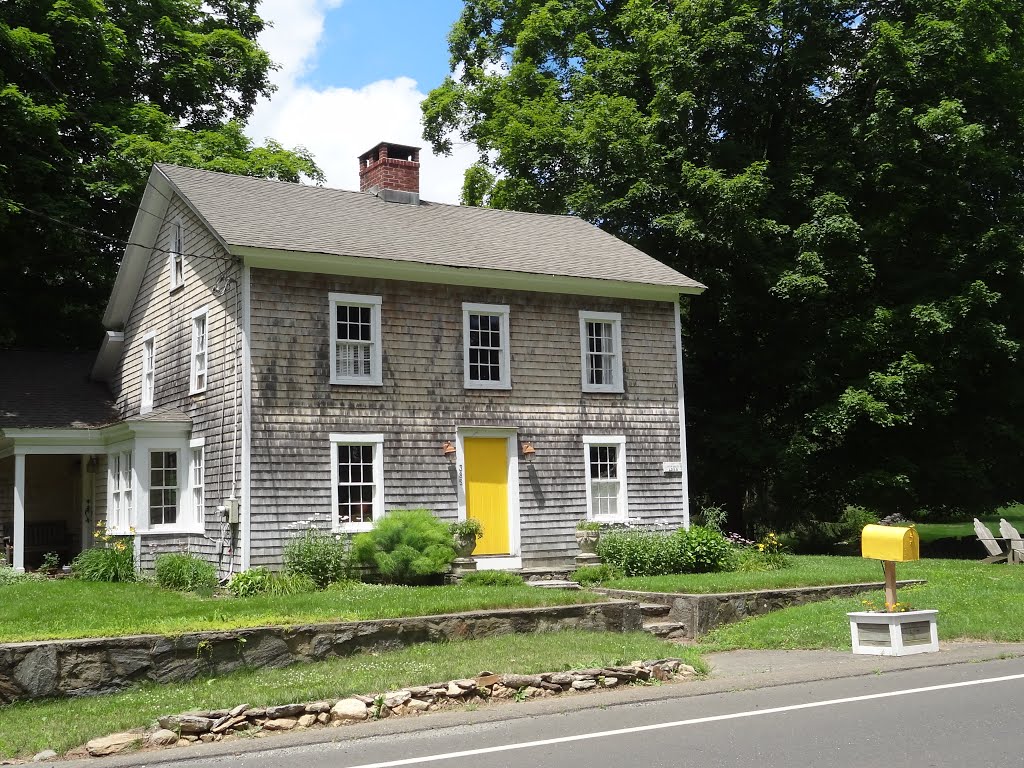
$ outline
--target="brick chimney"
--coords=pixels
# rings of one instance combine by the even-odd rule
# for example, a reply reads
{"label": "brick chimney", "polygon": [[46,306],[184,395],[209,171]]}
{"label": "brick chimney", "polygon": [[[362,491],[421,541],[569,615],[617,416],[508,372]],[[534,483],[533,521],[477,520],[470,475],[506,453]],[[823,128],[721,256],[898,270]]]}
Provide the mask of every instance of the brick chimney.
{"label": "brick chimney", "polygon": [[386,142],[382,142],[359,157],[360,191],[374,194],[389,202],[398,202],[412,204],[419,204],[419,148]]}

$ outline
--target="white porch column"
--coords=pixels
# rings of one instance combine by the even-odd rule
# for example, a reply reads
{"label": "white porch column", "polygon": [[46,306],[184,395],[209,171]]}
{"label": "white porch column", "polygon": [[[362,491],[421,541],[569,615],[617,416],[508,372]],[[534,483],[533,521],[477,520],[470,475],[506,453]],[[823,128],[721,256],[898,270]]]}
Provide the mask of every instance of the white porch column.
{"label": "white porch column", "polygon": [[19,453],[15,453],[14,502],[14,533],[13,566],[16,571],[24,572],[25,511],[26,455]]}

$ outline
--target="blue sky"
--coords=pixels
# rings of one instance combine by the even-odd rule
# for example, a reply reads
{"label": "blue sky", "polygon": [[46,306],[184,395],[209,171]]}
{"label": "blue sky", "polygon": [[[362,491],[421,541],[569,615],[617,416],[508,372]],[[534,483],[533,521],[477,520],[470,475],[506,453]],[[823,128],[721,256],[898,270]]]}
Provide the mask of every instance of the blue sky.
{"label": "blue sky", "polygon": [[344,0],[341,6],[328,12],[313,69],[302,79],[315,87],[336,86],[359,88],[379,80],[407,76],[416,80],[421,88],[427,90],[437,86],[448,73],[447,34],[462,10],[462,0]]}
{"label": "blue sky", "polygon": [[428,201],[458,202],[464,170],[477,159],[476,149],[455,137],[456,147],[452,157],[434,156],[423,139],[420,103],[448,72],[447,34],[462,10],[462,0],[262,0],[259,11],[272,25],[260,36],[260,43],[281,68],[271,76],[278,90],[269,100],[260,100],[246,131],[258,144],[271,137],[289,148],[301,146],[310,150],[325,173],[327,186],[358,190],[357,156],[384,140],[421,147],[421,196]]}

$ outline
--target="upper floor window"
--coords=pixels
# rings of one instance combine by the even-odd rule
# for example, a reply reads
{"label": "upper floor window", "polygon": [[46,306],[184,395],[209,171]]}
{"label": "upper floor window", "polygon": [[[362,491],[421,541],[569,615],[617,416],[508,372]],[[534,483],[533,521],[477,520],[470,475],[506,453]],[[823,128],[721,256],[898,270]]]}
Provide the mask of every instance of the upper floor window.
{"label": "upper floor window", "polygon": [[625,438],[621,436],[583,436],[586,479],[587,514],[589,519],[602,520],[623,520],[628,517],[627,508],[626,472],[625,453]]}
{"label": "upper floor window", "polygon": [[464,387],[470,388],[511,389],[509,337],[509,307],[505,305],[463,303],[464,337]]}
{"label": "upper floor window", "polygon": [[329,293],[331,337],[330,344],[331,371],[330,384],[382,385],[381,312],[381,297],[333,293]]}
{"label": "upper floor window", "polygon": [[334,530],[364,531],[370,529],[374,520],[383,515],[383,434],[331,434],[332,487],[333,525]]}
{"label": "upper floor window", "polygon": [[184,282],[184,254],[185,250],[184,233],[184,226],[181,219],[177,219],[171,223],[170,234],[170,248],[168,256],[168,264],[170,280],[170,290],[173,291],[183,286]]}
{"label": "upper floor window", "polygon": [[146,413],[152,410],[154,400],[155,382],[155,335],[151,333],[144,337],[142,347],[141,370],[142,379],[141,384],[141,412]]}
{"label": "upper floor window", "polygon": [[207,387],[207,377],[208,309],[204,307],[192,314],[192,332],[190,378],[190,395],[204,392]]}
{"label": "upper floor window", "polygon": [[595,312],[580,311],[579,315],[580,323],[581,347],[582,389],[586,392],[623,392],[622,358],[621,349],[621,315],[617,313]]}

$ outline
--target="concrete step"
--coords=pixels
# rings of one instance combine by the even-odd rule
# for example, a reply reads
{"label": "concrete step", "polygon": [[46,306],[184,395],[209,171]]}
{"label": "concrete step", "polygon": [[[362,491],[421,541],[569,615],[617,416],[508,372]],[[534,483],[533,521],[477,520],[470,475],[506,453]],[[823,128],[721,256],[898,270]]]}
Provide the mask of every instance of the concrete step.
{"label": "concrete step", "polygon": [[526,584],[532,587],[547,589],[556,589],[579,590],[581,589],[580,583],[566,580],[559,580],[549,579],[547,580],[527,581]]}
{"label": "concrete step", "polygon": [[685,625],[677,622],[650,622],[643,625],[642,630],[657,637],[667,639],[685,639],[689,635]]}
{"label": "concrete step", "polygon": [[639,606],[642,616],[648,618],[664,617],[671,611],[670,606],[656,603],[641,603]]}

